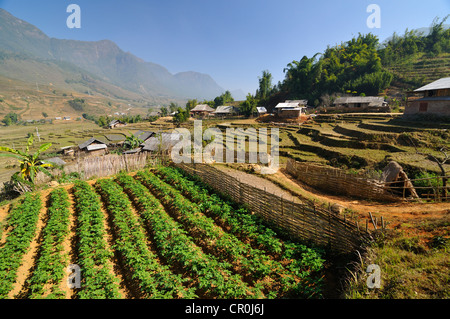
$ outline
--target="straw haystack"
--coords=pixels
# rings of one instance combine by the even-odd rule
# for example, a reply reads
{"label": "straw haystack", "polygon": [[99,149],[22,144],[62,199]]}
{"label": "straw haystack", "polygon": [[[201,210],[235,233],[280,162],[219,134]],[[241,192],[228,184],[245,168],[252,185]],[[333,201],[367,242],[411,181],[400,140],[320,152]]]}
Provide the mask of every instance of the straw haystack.
{"label": "straw haystack", "polygon": [[[388,188],[392,188],[397,191],[402,191],[405,195],[409,195],[414,198],[419,198],[415,190],[413,185],[406,174],[398,163],[394,161],[390,161],[384,169],[382,173],[381,180]],[[407,191],[407,193],[404,192]]]}

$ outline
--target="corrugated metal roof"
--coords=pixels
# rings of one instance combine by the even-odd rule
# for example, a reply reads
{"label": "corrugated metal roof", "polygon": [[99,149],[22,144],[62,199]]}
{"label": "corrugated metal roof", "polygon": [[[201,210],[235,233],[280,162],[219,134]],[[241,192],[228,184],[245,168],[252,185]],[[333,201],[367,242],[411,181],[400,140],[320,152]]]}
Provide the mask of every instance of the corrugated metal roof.
{"label": "corrugated metal roof", "polygon": [[285,103],[297,103],[299,105],[307,105],[308,101],[309,100],[286,100]]}
{"label": "corrugated metal roof", "polygon": [[196,105],[192,110],[191,108],[191,112],[212,112],[215,110],[208,105],[206,104],[198,104],[200,105]]}
{"label": "corrugated metal roof", "polygon": [[264,107],[257,107],[257,112],[260,113],[266,113],[267,111],[268,110]]}
{"label": "corrugated metal roof", "polygon": [[450,87],[450,77],[445,77],[447,78],[442,78],[426,85],[415,90],[413,91],[415,92],[419,92],[431,90],[442,89],[449,89]]}
{"label": "corrugated metal roof", "polygon": [[87,150],[89,151],[93,151],[98,150],[105,149],[108,147],[104,144],[93,144],[95,145],[91,145],[87,146]]}
{"label": "corrugated metal roof", "polygon": [[341,104],[360,103],[376,103],[376,104],[385,102],[384,101],[384,97],[368,96],[353,96],[349,97],[341,97],[336,99],[333,104]]}
{"label": "corrugated metal roof", "polygon": [[218,106],[213,113],[232,113],[234,111],[234,107],[233,106],[229,106],[223,105],[222,106]]}
{"label": "corrugated metal roof", "polygon": [[284,102],[286,103],[280,103],[275,107],[276,109],[285,108],[294,108],[299,107],[299,103],[288,103]]}
{"label": "corrugated metal roof", "polygon": [[136,132],[133,135],[143,141],[145,141],[156,133],[149,131],[144,131],[140,130]]}
{"label": "corrugated metal roof", "polygon": [[148,139],[145,143],[141,144],[143,146],[142,149],[144,151],[158,151],[161,147],[161,150],[166,150],[175,145],[179,142],[181,137],[182,137],[182,134],[176,133],[161,133],[160,136],[153,136]]}
{"label": "corrugated metal roof", "polygon": [[104,142],[97,139],[93,137],[91,138],[85,142],[79,145],[79,148],[82,149],[86,148],[86,147],[95,142],[101,144],[105,144]]}

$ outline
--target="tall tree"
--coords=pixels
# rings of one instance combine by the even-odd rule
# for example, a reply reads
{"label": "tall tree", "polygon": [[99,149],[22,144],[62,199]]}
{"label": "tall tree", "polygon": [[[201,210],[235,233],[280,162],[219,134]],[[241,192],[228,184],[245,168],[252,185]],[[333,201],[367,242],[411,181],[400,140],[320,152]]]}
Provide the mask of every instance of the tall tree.
{"label": "tall tree", "polygon": [[214,107],[216,107],[217,109],[218,106],[225,105],[229,103],[234,102],[234,98],[232,96],[231,92],[227,90],[222,94],[214,99]]}
{"label": "tall tree", "polygon": [[255,113],[257,109],[256,109],[258,102],[258,100],[253,96],[249,93],[248,94],[245,101],[241,102],[240,107],[240,109],[241,113],[248,117]]}
{"label": "tall tree", "polygon": [[266,100],[272,92],[273,88],[272,81],[272,75],[268,70],[264,70],[261,77],[259,77],[259,87],[256,93],[255,97],[258,99],[262,100]]}

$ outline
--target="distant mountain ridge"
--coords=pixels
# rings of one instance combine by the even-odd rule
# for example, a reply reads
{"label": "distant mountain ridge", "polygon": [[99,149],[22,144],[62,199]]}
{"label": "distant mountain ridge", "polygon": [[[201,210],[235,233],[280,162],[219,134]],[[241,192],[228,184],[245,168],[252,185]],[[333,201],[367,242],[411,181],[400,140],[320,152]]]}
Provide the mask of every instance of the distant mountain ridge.
{"label": "distant mountain ridge", "polygon": [[21,67],[16,63],[17,59],[34,64],[34,73],[38,69],[50,71],[56,76],[52,84],[65,86],[75,84],[83,84],[81,90],[88,88],[92,91],[104,94],[114,86],[147,97],[171,98],[188,99],[186,98],[211,99],[225,92],[209,75],[191,71],[176,74],[172,74],[162,66],[151,62],[147,62],[121,49],[113,42],[109,40],[102,40],[94,42],[51,38],[36,27],[15,17],[5,10],[0,8],[0,53],[2,54],[0,62],[0,74],[17,79],[35,81],[40,77],[51,81],[50,74],[27,74],[27,70]]}

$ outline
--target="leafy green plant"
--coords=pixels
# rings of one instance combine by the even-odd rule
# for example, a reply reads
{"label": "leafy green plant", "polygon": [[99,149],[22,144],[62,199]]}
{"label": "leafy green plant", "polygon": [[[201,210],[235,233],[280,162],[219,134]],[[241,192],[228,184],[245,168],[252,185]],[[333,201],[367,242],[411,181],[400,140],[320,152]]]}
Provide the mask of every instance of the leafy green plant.
{"label": "leafy green plant", "polygon": [[84,181],[76,181],[74,187],[73,192],[75,200],[75,207],[77,214],[77,250],[79,258],[77,262],[83,270],[81,289],[76,295],[81,299],[117,299],[122,297],[118,289],[118,282],[112,274],[112,269],[110,265],[110,260],[114,254],[107,248],[107,244],[105,240],[104,218],[99,197],[88,183]]}
{"label": "leafy green plant", "polygon": [[103,179],[96,182],[96,186],[106,204],[107,210],[111,213],[116,233],[116,248],[124,259],[126,265],[132,275],[132,279],[138,282],[141,290],[148,298],[160,299],[185,297],[189,298],[193,297],[192,291],[185,288],[181,276],[172,273],[169,268],[158,263],[156,256],[148,249],[145,239],[145,234],[138,221],[131,211],[131,203],[123,193],[123,189],[113,181],[108,179]]}
{"label": "leafy green plant", "polygon": [[17,277],[17,271],[21,264],[23,255],[24,255],[36,233],[37,223],[42,203],[39,194],[28,193],[18,205],[14,206],[9,215],[8,220],[8,226],[9,232],[5,243],[0,249],[0,299],[4,298],[8,298],[8,294],[12,289]]}
{"label": "leafy green plant", "polygon": [[0,147],[0,152],[7,152],[0,155],[0,157],[10,157],[15,158],[19,160],[21,165],[19,173],[21,177],[34,183],[37,172],[40,171],[46,174],[46,175],[50,175],[46,168],[52,167],[52,164],[47,163],[43,163],[39,158],[40,154],[46,150],[51,147],[52,143],[46,143],[41,145],[35,153],[30,153],[30,148],[33,143],[33,136],[30,136],[28,139],[25,152],[7,147]]}
{"label": "leafy green plant", "polygon": [[[242,279],[237,275],[231,275],[228,269],[230,265],[226,263],[220,263],[213,257],[205,253],[194,243],[192,238],[162,209],[157,199],[140,183],[127,175],[119,175],[118,181],[140,209],[141,214],[151,231],[156,244],[164,257],[171,265],[178,265],[188,272],[197,283],[197,292],[205,297],[232,298],[238,298],[261,297],[261,292],[257,289],[252,289],[243,283]],[[145,178],[141,171],[141,178]]]}
{"label": "leafy green plant", "polygon": [[[68,258],[67,254],[63,252],[63,242],[69,232],[69,198],[66,190],[59,188],[50,193],[47,223],[42,233],[42,239],[39,250],[37,263],[32,276],[29,282],[31,295],[30,298],[43,298],[45,294],[47,299],[61,299],[65,298],[65,293],[60,289],[60,284],[65,275],[65,267],[67,266]],[[46,295],[48,289],[50,293]]]}

